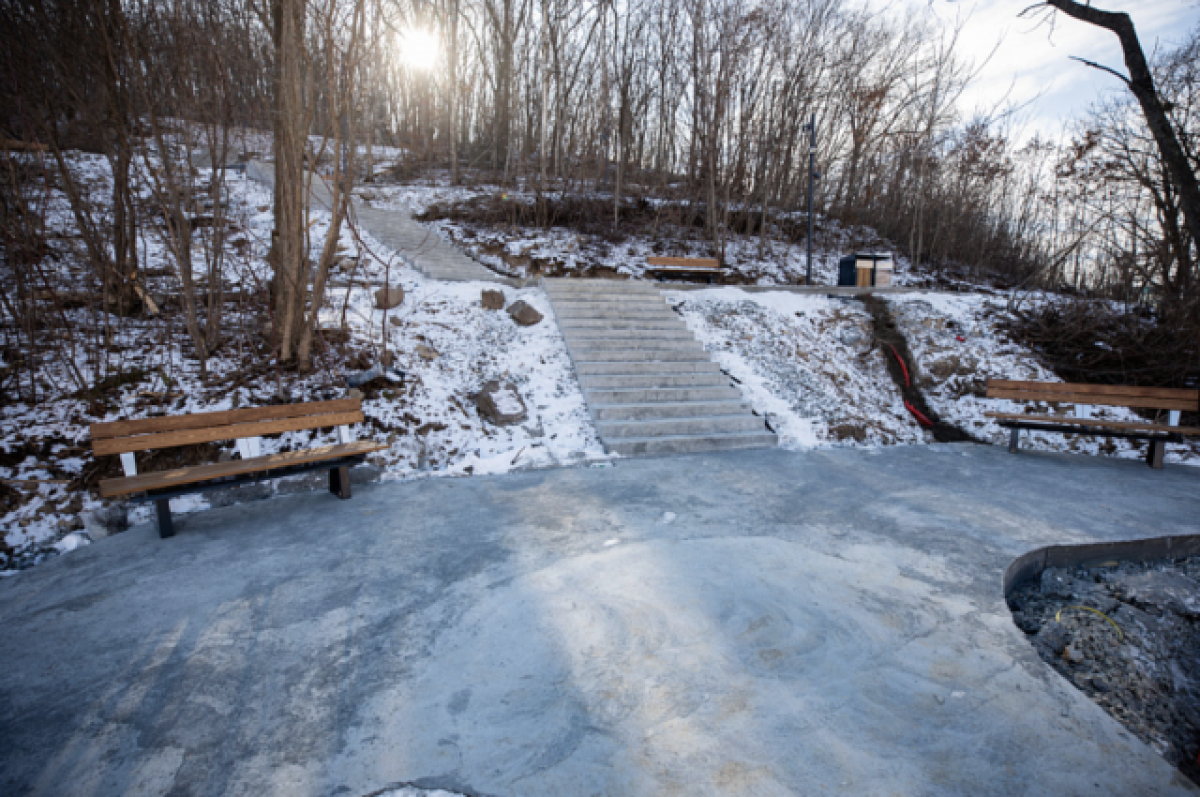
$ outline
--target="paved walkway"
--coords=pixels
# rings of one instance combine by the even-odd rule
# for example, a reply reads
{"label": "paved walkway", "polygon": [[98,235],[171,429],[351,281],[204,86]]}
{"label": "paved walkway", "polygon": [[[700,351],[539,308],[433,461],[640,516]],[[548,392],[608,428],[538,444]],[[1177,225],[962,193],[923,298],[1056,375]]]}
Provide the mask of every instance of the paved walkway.
{"label": "paved walkway", "polygon": [[912,446],[872,452],[846,449],[799,454],[773,449],[620,461],[613,468],[560,470],[368,487],[346,503],[317,492],[181,517],[178,537],[163,542],[145,525],[0,582],[0,793],[17,795],[364,795],[401,781],[483,795],[1190,795],[1198,790],[1042,662],[1012,622],[1001,595],[1001,575],[1015,556],[1046,544],[1195,532],[1200,511],[1200,472],[1177,466],[1156,473],[1141,463],[962,446]]}
{"label": "paved walkway", "polygon": [[776,436],[742,399],[741,395],[654,286],[642,281],[571,279],[545,279],[543,284],[554,309],[597,430],[607,450],[626,455],[682,453],[776,446]]}
{"label": "paved walkway", "polygon": [[[406,213],[397,209],[378,209],[354,198],[352,204],[355,218],[360,227],[401,257],[427,277],[451,281],[487,281],[515,285],[515,280],[498,274],[484,267],[464,254],[456,247],[440,238],[437,234],[414,220]],[[274,185],[273,164],[252,160],[247,167],[247,173],[250,178],[268,185]],[[314,175],[311,189],[314,202],[328,208],[332,206],[332,194],[325,181]]]}

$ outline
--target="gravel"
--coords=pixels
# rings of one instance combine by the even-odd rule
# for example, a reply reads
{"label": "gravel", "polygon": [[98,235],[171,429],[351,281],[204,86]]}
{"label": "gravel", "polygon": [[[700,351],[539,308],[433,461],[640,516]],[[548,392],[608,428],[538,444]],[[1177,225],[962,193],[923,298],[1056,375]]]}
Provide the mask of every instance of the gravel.
{"label": "gravel", "polygon": [[1093,568],[1047,568],[1039,578],[1020,586],[1008,599],[1017,626],[1025,632],[1042,658],[1132,732],[1200,786],[1200,586],[1200,556],[1186,559],[1112,564]]}

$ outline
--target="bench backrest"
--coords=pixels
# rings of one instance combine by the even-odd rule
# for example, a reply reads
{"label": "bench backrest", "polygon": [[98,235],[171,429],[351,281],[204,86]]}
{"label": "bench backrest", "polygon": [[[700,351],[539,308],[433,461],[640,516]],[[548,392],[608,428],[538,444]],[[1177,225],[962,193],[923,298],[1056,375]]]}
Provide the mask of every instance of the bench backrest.
{"label": "bench backrest", "polygon": [[1200,411],[1200,390],[1192,389],[1157,388],[1069,383],[1054,383],[989,379],[987,383],[987,398],[1037,402],[1057,402],[1088,405],[1099,405],[1168,410]]}
{"label": "bench backrest", "polygon": [[720,265],[716,258],[692,258],[670,257],[655,257],[647,257],[647,263],[652,266],[663,266],[683,269],[698,270],[707,270],[720,271]]}
{"label": "bench backrest", "polygon": [[364,419],[359,398],[349,398],[329,401],[292,404],[175,416],[92,424],[90,428],[95,456],[100,456],[174,447],[223,440],[253,438],[268,434],[361,423]]}

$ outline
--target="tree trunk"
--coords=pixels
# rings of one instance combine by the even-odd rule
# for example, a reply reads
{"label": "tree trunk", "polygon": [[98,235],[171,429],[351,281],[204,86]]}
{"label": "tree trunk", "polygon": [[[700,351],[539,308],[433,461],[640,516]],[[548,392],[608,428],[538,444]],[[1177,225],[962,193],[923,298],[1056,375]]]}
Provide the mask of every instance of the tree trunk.
{"label": "tree trunk", "polygon": [[290,362],[294,357],[302,321],[296,314],[296,295],[307,290],[305,239],[304,155],[305,143],[302,72],[304,46],[305,0],[276,0],[272,7],[276,64],[274,108],[275,202],[274,304],[281,360]]}

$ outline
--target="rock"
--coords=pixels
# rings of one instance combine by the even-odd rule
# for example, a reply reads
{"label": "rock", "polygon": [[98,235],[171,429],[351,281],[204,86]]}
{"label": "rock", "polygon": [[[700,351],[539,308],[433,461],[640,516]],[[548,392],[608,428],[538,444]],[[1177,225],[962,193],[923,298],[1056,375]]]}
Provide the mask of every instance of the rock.
{"label": "rock", "polygon": [[389,309],[399,306],[403,301],[405,297],[404,290],[397,286],[391,286],[389,287],[381,288],[374,292],[376,309],[384,310]]}
{"label": "rock", "polygon": [[844,346],[851,347],[857,347],[864,343],[866,339],[862,332],[856,329],[852,329],[844,332],[839,336],[839,340]]}
{"label": "rock", "polygon": [[867,437],[866,430],[861,426],[850,424],[840,424],[829,429],[829,434],[837,440],[843,440],[852,439],[857,442],[861,443],[866,441]]}
{"label": "rock", "polygon": [[511,317],[521,326],[531,326],[540,322],[543,318],[542,314],[523,300],[520,300],[513,304],[508,310]]}
{"label": "rock", "polygon": [[491,310],[502,310],[506,302],[504,293],[502,291],[489,289],[482,292],[482,297],[481,302],[484,309]]}
{"label": "rock", "polygon": [[427,361],[431,361],[435,359],[439,356],[438,352],[432,348],[423,344],[417,344],[416,351],[419,357]]}
{"label": "rock", "polygon": [[352,388],[348,390],[347,397],[353,399],[362,399],[364,395],[363,391],[357,388]]}
{"label": "rock", "polygon": [[481,415],[497,425],[507,425],[524,421],[527,416],[527,409],[515,385],[510,382],[501,383],[497,380],[492,380],[484,385],[481,391],[473,397]]}
{"label": "rock", "polygon": [[1154,605],[1183,616],[1200,620],[1200,595],[1196,594],[1194,581],[1181,573],[1150,570],[1145,572],[1128,576],[1124,580],[1125,594],[1130,602],[1139,605]]}
{"label": "rock", "polygon": [[93,541],[122,532],[129,527],[128,513],[126,508],[122,505],[105,507],[83,514],[83,521],[86,532]]}
{"label": "rock", "polygon": [[1034,638],[1035,643],[1044,647],[1054,655],[1060,655],[1068,645],[1068,634],[1065,628],[1058,622],[1051,622],[1043,624]]}

